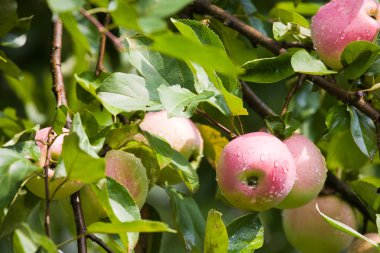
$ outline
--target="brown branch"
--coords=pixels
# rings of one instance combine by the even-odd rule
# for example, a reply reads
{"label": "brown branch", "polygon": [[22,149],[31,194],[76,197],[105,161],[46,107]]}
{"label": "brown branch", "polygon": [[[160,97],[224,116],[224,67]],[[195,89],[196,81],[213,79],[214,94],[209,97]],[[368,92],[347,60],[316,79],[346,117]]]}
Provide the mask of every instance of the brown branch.
{"label": "brown branch", "polygon": [[[86,227],[84,221],[83,213],[81,205],[80,196],[79,191],[71,195],[71,204],[73,209],[76,227],[77,236],[78,235],[85,234],[86,232]],[[77,240],[78,253],[87,253],[86,237],[79,237]]]}
{"label": "brown branch", "polygon": [[[47,166],[45,161],[45,166],[43,167],[44,171],[44,178],[45,196],[45,217],[44,222],[45,232],[48,237],[51,237],[50,220],[50,200],[49,181],[48,173],[49,171],[49,162],[47,162]],[[46,160],[49,160],[47,157]]]}
{"label": "brown branch", "polygon": [[57,103],[58,106],[67,105],[67,102],[65,92],[64,82],[62,73],[61,68],[61,57],[62,41],[62,37],[63,29],[61,20],[57,16],[53,16],[53,33],[52,46],[52,50],[50,58],[50,64],[52,76],[53,84],[53,90],[56,97]]}
{"label": "brown branch", "polygon": [[125,49],[125,48],[120,38],[117,37],[112,33],[95,18],[89,14],[84,8],[80,9],[80,13],[94,25],[100,33],[104,33],[112,42],[116,48],[116,49],[120,51],[124,51]]}
{"label": "brown branch", "polygon": [[243,96],[244,101],[257,113],[263,118],[264,118],[271,115],[275,115],[275,114],[272,109],[263,102],[249,87],[245,81],[241,81]]}
{"label": "brown branch", "polygon": [[102,248],[108,253],[113,253],[112,249],[109,247],[108,246],[105,242],[98,237],[92,234],[88,234],[87,236],[86,234],[86,238],[90,239],[91,240],[97,244]]}
{"label": "brown branch", "polygon": [[[103,64],[105,52],[106,44],[106,38],[107,38],[106,34],[103,29],[103,31],[101,34],[101,38],[99,48],[98,56],[95,73],[97,77],[98,76],[103,72],[105,68]],[[108,25],[110,21],[110,15],[108,14],[106,14],[104,25],[104,26],[108,26]]]}
{"label": "brown branch", "polygon": [[222,125],[222,124],[215,120],[211,117],[205,112],[199,109],[197,109],[196,112],[197,113],[205,118],[213,124],[222,130],[230,136],[230,137],[235,138],[237,137],[237,135],[229,129],[226,127]]}
{"label": "brown branch", "polygon": [[304,74],[300,74],[298,77],[297,81],[292,87],[290,91],[286,97],[285,100],[285,102],[282,109],[281,114],[282,115],[284,115],[286,112],[292,98],[298,89],[302,86],[304,82],[306,77]]}

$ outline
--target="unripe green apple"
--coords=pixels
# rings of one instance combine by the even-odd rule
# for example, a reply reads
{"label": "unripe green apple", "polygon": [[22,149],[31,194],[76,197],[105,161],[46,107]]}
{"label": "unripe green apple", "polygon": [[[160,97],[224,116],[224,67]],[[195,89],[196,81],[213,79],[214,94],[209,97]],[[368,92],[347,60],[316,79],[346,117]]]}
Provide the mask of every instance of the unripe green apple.
{"label": "unripe green apple", "polygon": [[[62,152],[62,147],[64,136],[68,134],[69,130],[63,127],[63,134],[57,136],[57,134],[49,127],[41,129],[37,132],[35,136],[35,140],[39,148],[41,153],[40,158],[37,163],[40,167],[44,166],[46,159],[49,159],[49,163],[57,161]],[[69,196],[83,187],[83,183],[74,180],[70,180],[65,182],[66,178],[62,177],[54,178],[54,170],[49,168],[48,172],[49,184],[49,194],[50,198],[55,199],[61,199]],[[37,175],[29,179],[25,186],[34,194],[39,197],[44,198],[46,197],[45,190],[45,185],[44,178]],[[49,144],[50,146],[48,150]]]}
{"label": "unripe green apple", "polygon": [[358,226],[354,210],[345,202],[335,196],[320,196],[307,204],[298,208],[283,210],[283,227],[286,236],[295,249],[302,253],[339,253],[350,245],[354,238],[347,234],[338,230],[330,225],[318,212],[315,205],[318,204],[320,211],[327,215],[327,216],[339,221],[356,230],[357,230]]}
{"label": "unripe green apple", "polygon": [[[157,112],[148,112],[139,126],[143,130],[160,137],[167,141],[173,149],[181,153],[191,164],[193,168],[197,168],[203,156],[203,140],[199,131],[195,124],[190,119],[179,117],[168,117],[168,113],[165,110]],[[160,181],[164,180],[171,184],[179,183],[181,179],[173,169],[167,167],[162,170]]]}
{"label": "unripe green apple", "polygon": [[312,40],[316,51],[325,64],[334,69],[338,70],[342,68],[340,57],[343,50],[350,42],[362,40],[367,41],[375,41],[380,27],[379,23],[380,17],[380,10],[378,2],[375,0],[333,0],[320,8],[316,15],[312,18],[311,29]]}
{"label": "unripe green apple", "polygon": [[321,190],[323,188],[326,177],[327,170],[325,160],[319,149],[309,139],[302,135],[298,134],[294,134],[283,142],[286,145],[293,157],[296,165],[296,180],[291,191],[288,195],[277,207],[280,208],[285,209],[298,207],[304,205],[315,198]]}
{"label": "unripe green apple", "polygon": [[216,173],[219,187],[226,199],[233,205],[241,209],[255,211],[263,211],[273,207],[282,201],[289,193],[294,183],[296,171],[293,157],[286,146],[277,138],[270,134],[262,132],[255,132],[240,136],[228,143],[224,148],[218,162]]}
{"label": "unripe green apple", "polygon": [[111,177],[119,183],[126,187],[140,209],[145,202],[148,192],[148,180],[145,167],[143,165],[140,159],[136,157],[132,154],[119,150],[111,150],[106,153],[105,157],[106,165],[106,175]]}
{"label": "unripe green apple", "polygon": [[[348,253],[376,253],[380,252],[380,250],[373,246],[373,245],[362,239],[356,239],[350,246],[348,250]],[[380,243],[380,236],[376,233],[369,233],[363,235],[375,242]]]}

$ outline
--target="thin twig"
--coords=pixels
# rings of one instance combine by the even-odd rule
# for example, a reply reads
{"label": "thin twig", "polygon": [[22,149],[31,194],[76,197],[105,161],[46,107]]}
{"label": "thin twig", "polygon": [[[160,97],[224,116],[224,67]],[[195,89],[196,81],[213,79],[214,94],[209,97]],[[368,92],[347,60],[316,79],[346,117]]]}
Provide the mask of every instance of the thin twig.
{"label": "thin twig", "polygon": [[48,237],[51,237],[50,220],[50,201],[49,182],[48,172],[49,170],[49,165],[45,166],[47,165],[45,163],[44,170],[44,178],[45,196],[45,217],[44,222],[45,232]]}
{"label": "thin twig", "polygon": [[296,92],[303,84],[305,80],[306,76],[304,74],[300,74],[298,77],[297,81],[292,87],[290,91],[286,97],[285,102],[282,109],[281,114],[282,115],[284,115],[286,112],[290,102],[292,98]]}
{"label": "thin twig", "polygon": [[236,134],[226,127],[222,125],[222,124],[215,120],[211,117],[205,112],[199,109],[197,109],[196,112],[197,113],[205,118],[216,126],[222,130],[226,133],[233,138],[236,138],[237,136]]}
{"label": "thin twig", "polygon": [[[71,195],[71,204],[73,209],[76,227],[77,236],[78,235],[85,234],[86,232],[86,227],[84,221],[83,213],[80,200],[80,196],[79,191]],[[77,243],[78,253],[87,253],[86,237],[80,237],[77,239]]]}
{"label": "thin twig", "polygon": [[117,37],[112,33],[95,18],[89,14],[84,8],[80,9],[80,13],[87,19],[98,29],[99,33],[105,33],[105,34],[112,42],[116,48],[116,49],[120,51],[124,51],[125,48],[120,38]]}
{"label": "thin twig", "polygon": [[[105,68],[103,64],[105,52],[106,44],[106,38],[107,38],[106,34],[103,29],[103,33],[102,31],[101,36],[100,42],[98,56],[96,67],[96,71],[95,72],[96,76],[98,76],[103,72]],[[110,21],[110,15],[107,13],[105,18],[104,25],[106,27],[107,27]]]}
{"label": "thin twig", "polygon": [[243,96],[245,102],[257,113],[263,118],[264,118],[271,115],[275,115],[275,114],[271,108],[264,102],[250,89],[248,85],[245,81],[241,81]]}
{"label": "thin twig", "polygon": [[87,237],[86,238],[90,239],[91,240],[97,244],[102,248],[108,253],[113,253],[112,249],[109,247],[108,246],[105,242],[98,237],[93,234],[89,234],[85,236]]}

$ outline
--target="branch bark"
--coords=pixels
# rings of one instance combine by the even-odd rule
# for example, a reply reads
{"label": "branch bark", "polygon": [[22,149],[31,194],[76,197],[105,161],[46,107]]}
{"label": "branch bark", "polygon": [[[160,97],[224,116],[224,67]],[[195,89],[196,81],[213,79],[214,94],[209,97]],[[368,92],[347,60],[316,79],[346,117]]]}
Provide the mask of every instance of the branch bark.
{"label": "branch bark", "polygon": [[[76,229],[77,235],[85,234],[86,232],[86,227],[84,221],[83,213],[81,205],[80,196],[79,191],[71,195],[71,204],[73,209],[76,226]],[[86,237],[80,237],[77,239],[77,243],[78,253],[86,253],[87,251]]]}

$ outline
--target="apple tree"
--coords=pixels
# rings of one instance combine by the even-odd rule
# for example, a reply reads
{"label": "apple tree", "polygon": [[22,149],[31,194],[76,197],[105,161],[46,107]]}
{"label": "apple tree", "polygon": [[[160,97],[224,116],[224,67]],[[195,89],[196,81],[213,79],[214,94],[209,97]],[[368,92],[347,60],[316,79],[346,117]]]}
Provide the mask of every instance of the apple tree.
{"label": "apple tree", "polygon": [[380,61],[377,37],[380,30],[380,3],[376,0],[295,0],[291,1],[209,0],[0,0],[0,252],[9,253],[59,252],[214,253],[256,252],[260,253],[370,253],[379,251],[380,205],[380,156]]}

